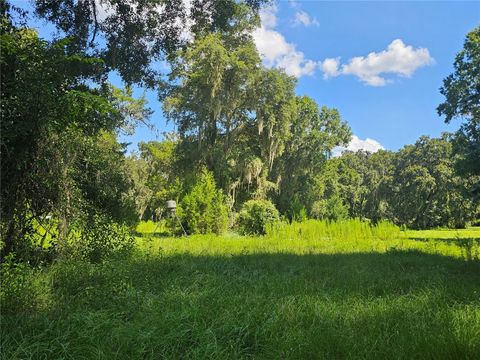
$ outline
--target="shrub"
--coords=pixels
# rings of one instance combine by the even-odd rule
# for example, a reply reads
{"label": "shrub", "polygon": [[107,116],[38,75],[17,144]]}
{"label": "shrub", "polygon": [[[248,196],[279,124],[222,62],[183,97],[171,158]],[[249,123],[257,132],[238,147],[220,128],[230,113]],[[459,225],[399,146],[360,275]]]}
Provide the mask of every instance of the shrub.
{"label": "shrub", "polygon": [[349,218],[348,217],[348,210],[343,204],[341,199],[337,195],[327,199],[318,200],[313,204],[311,213],[313,218],[320,219],[326,219],[335,221]]}
{"label": "shrub", "polygon": [[114,255],[124,255],[130,252],[134,246],[134,239],[130,230],[126,225],[116,223],[101,215],[95,215],[90,218],[89,224],[80,231],[79,238],[74,240],[72,247],[73,256],[93,262],[99,262]]}
{"label": "shrub", "polygon": [[238,218],[238,223],[239,229],[242,234],[258,234],[262,235],[266,234],[267,227],[279,220],[279,213],[273,203],[267,200],[250,200],[243,205]]}
{"label": "shrub", "polygon": [[204,169],[197,178],[189,193],[182,199],[180,203],[179,214],[185,229],[189,233],[199,233],[203,234],[214,233],[219,234],[223,232],[227,229],[228,221],[228,210],[225,198],[221,190],[217,188],[212,173]]}
{"label": "shrub", "polygon": [[31,270],[27,264],[18,261],[14,253],[11,253],[6,256],[0,264],[0,275],[1,279],[0,294],[0,301],[2,309],[2,313],[14,313],[24,311],[32,306],[33,297],[33,293],[30,274]]}
{"label": "shrub", "polygon": [[289,207],[287,214],[288,218],[292,221],[301,222],[307,220],[307,211],[304,205],[298,198],[294,198]]}

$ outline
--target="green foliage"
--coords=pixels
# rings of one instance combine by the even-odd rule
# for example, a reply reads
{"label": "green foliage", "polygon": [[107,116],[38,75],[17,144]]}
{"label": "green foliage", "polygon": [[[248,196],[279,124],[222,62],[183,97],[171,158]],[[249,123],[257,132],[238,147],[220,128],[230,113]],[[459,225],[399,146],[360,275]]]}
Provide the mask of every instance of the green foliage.
{"label": "green foliage", "polygon": [[2,309],[2,314],[7,313],[16,313],[20,311],[30,310],[32,306],[32,302],[33,293],[31,281],[31,277],[32,269],[25,263],[19,262],[14,253],[11,253],[6,256],[0,264],[0,275],[1,279],[0,294],[0,301]]}
{"label": "green foliage", "polygon": [[114,256],[123,256],[127,255],[133,250],[134,244],[134,239],[130,228],[123,224],[116,223],[102,215],[90,215],[86,224],[81,227],[78,239],[74,239],[73,243],[69,245],[67,252],[75,258],[96,263],[110,258]]}
{"label": "green foliage", "polygon": [[169,78],[172,85],[166,87],[161,95],[165,116],[177,125],[181,140],[179,148],[179,161],[184,169],[191,169],[193,163],[195,167],[206,166],[213,172],[218,185],[227,193],[233,176],[238,176],[241,171],[238,166],[245,148],[250,148],[251,136],[251,127],[249,122],[255,103],[254,89],[260,58],[253,43],[250,38],[243,39],[239,34],[223,34],[214,33],[198,38],[190,47],[179,53],[180,59],[172,65],[172,71]]}
{"label": "green foliage", "polygon": [[267,229],[278,221],[279,221],[279,213],[273,203],[267,200],[250,200],[244,203],[238,217],[238,225],[239,229],[242,234],[256,235],[263,235],[267,233]]}
{"label": "green foliage", "polygon": [[22,246],[21,242],[30,237],[35,229],[32,225],[35,220],[49,215],[59,220],[58,245],[59,249],[66,243],[70,224],[78,217],[92,212],[105,214],[114,221],[131,223],[135,220],[133,200],[127,195],[130,186],[125,170],[124,147],[117,142],[116,132],[129,126],[132,122],[143,121],[150,112],[144,108],[145,99],[134,100],[130,89],[122,90],[112,87],[99,76],[106,66],[102,60],[81,53],[69,54],[70,39],[60,39],[49,42],[39,39],[37,33],[31,29],[13,26],[8,11],[2,18],[0,62],[2,66],[1,79],[2,114],[1,131],[1,213],[1,232],[3,243],[2,256]]}
{"label": "green foliage", "polygon": [[317,219],[326,219],[335,221],[338,220],[342,220],[348,218],[348,209],[344,205],[341,198],[338,196],[333,196],[326,199],[318,200],[314,202],[311,212],[313,217]]}
{"label": "green foliage", "polygon": [[163,230],[163,226],[151,220],[147,220],[149,221],[143,221],[139,222],[135,229],[136,233],[140,234],[151,235],[155,233],[153,232],[160,232]]}
{"label": "green foliage", "polygon": [[212,173],[203,168],[200,174],[196,178],[191,190],[181,199],[179,215],[187,233],[197,233],[204,234],[213,233],[220,234],[226,230],[228,223],[228,210],[222,190],[217,189]]}
{"label": "green foliage", "polygon": [[454,62],[454,73],[445,78],[441,89],[440,90],[441,94],[445,96],[446,101],[437,107],[439,115],[443,115],[446,117],[445,121],[448,122],[457,117],[465,117],[469,120],[478,124],[480,113],[480,81],[478,77],[480,70],[480,25],[466,35],[464,47],[457,55]]}
{"label": "green foliage", "polygon": [[422,137],[413,145],[405,146],[394,159],[394,171],[392,176],[390,205],[395,222],[415,228],[430,228],[444,226],[453,228],[466,226],[467,222],[475,217],[476,204],[472,200],[468,190],[473,182],[478,181],[478,179],[460,176],[455,173],[454,166],[456,159],[452,151],[452,144],[449,140],[448,135],[444,134],[442,138],[436,139],[431,139],[427,137]]}
{"label": "green foliage", "polygon": [[174,135],[167,133],[164,140],[160,142],[155,141],[151,141],[147,143],[141,142],[139,144],[140,155],[133,155],[128,158],[128,166],[133,184],[131,191],[131,195],[135,200],[137,213],[139,220],[145,220],[159,217],[159,209],[163,208],[166,201],[172,199],[178,198],[182,193],[183,189],[183,185],[180,179],[180,174],[177,168],[177,153],[178,141]]}
{"label": "green foliage", "polygon": [[341,119],[337,110],[324,107],[320,110],[311,98],[295,96],[296,79],[277,69],[268,69],[262,66],[254,44],[249,37],[243,37],[238,33],[226,32],[209,34],[199,38],[186,49],[180,52],[178,61],[174,62],[169,79],[171,84],[163,88],[161,94],[165,116],[178,126],[180,136],[178,165],[184,169],[191,169],[192,163],[196,166],[207,166],[213,173],[219,187],[230,194],[237,209],[248,199],[265,199],[271,196],[276,197],[282,211],[287,213],[291,198],[297,197],[308,210],[311,205],[310,192],[315,172],[319,171],[334,146],[345,144],[350,136],[350,129]]}
{"label": "green foliage", "polygon": [[[454,62],[454,73],[444,79],[442,88],[440,90],[441,94],[445,96],[445,102],[439,105],[437,109],[439,115],[445,115],[445,122],[449,123],[452,119],[457,118],[465,120],[456,134],[454,150],[459,154],[459,159],[457,159],[457,165],[462,174],[471,175],[480,175],[480,78],[478,74],[480,73],[480,26],[478,26],[467,34],[463,48],[457,55]],[[480,195],[480,180],[472,188]]]}
{"label": "green foliage", "polygon": [[387,221],[382,221],[375,224],[357,219],[346,219],[334,220],[326,219],[321,221],[315,220],[308,220],[301,223],[297,222],[293,222],[290,224],[283,223],[278,226],[269,228],[267,235],[272,239],[291,238],[295,238],[305,241],[315,241],[315,239],[330,240],[341,239],[345,242],[347,247],[360,240],[364,239],[388,241],[393,241],[397,240],[403,236],[399,227]]}
{"label": "green foliage", "polygon": [[299,199],[295,198],[294,198],[289,207],[289,212],[288,210],[287,215],[291,220],[300,222],[305,220],[309,217],[308,216],[307,210],[304,205]]}
{"label": "green foliage", "polygon": [[333,147],[346,144],[351,136],[351,132],[347,124],[341,120],[340,115],[336,109],[329,109],[325,106],[320,109],[316,103],[308,96],[296,97],[296,113],[290,125],[290,136],[285,145],[285,150],[276,165],[275,171],[281,179],[277,201],[280,210],[291,218],[298,212],[292,207],[298,203],[309,212],[311,209],[315,191],[314,177],[324,168],[328,156]]}
{"label": "green foliage", "polygon": [[[216,1],[212,0],[203,1],[195,0],[191,3],[191,11],[186,7],[186,3],[176,0],[149,1],[135,0],[127,2],[115,0],[89,1],[73,2],[69,0],[51,1],[38,1],[34,5],[35,13],[40,19],[50,21],[61,34],[73,40],[68,50],[72,52],[93,53],[107,64],[102,75],[106,75],[111,71],[116,71],[127,84],[135,83],[152,87],[157,85],[160,74],[156,65],[159,60],[171,59],[178,49],[186,45],[184,33],[186,27],[196,38],[210,31],[231,32],[242,34],[251,33],[253,24],[257,24],[256,10],[265,0],[247,0],[243,1],[229,0]],[[247,26],[244,21],[239,23],[239,18],[248,19]],[[163,11],[158,11],[160,5]]]}
{"label": "green foliage", "polygon": [[[408,145],[397,152],[380,151],[374,154],[363,152],[346,152],[340,157],[329,160],[324,168],[315,179],[317,199],[311,211],[312,217],[336,219],[345,217],[369,219],[374,222],[389,220],[399,225],[423,229],[443,226],[453,228],[464,227],[475,218],[478,211],[478,203],[472,199],[469,189],[479,180],[476,176],[462,176],[455,171],[456,154],[452,151],[453,143],[449,134],[443,134],[441,138],[433,139],[422,137],[413,145]],[[335,208],[343,217],[337,217]]]}

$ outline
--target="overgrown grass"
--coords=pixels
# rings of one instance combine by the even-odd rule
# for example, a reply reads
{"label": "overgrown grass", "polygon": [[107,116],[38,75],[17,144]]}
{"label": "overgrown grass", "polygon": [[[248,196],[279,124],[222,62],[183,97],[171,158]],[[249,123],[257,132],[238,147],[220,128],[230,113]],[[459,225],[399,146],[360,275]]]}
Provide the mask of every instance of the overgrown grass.
{"label": "overgrown grass", "polygon": [[[22,272],[24,284],[15,295],[20,301],[13,303],[12,299],[3,302],[1,332],[2,357],[6,359],[159,359],[236,359],[240,358],[273,359],[359,358],[366,359],[476,359],[480,353],[480,262],[476,256],[467,257],[462,241],[453,230],[451,236],[428,238],[425,232],[403,232],[388,223],[373,227],[358,221],[335,223],[310,221],[271,229],[265,237],[215,236],[197,236],[177,238],[139,238],[136,254],[127,259],[117,259],[97,264],[81,262],[56,263],[47,268]],[[471,254],[478,250],[479,229],[471,229],[466,239],[472,241]]]}

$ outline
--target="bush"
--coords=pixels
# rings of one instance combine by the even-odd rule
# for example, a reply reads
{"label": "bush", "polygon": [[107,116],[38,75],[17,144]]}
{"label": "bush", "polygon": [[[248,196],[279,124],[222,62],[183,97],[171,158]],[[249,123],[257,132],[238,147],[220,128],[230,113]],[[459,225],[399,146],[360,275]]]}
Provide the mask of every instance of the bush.
{"label": "bush", "polygon": [[130,229],[125,225],[116,223],[101,215],[93,215],[90,219],[89,223],[80,232],[79,238],[74,240],[72,246],[73,256],[93,262],[99,262],[114,255],[124,255],[129,253],[134,247],[134,239]]}
{"label": "bush", "polygon": [[333,196],[332,198],[319,200],[313,204],[311,213],[313,218],[320,219],[326,219],[335,221],[349,218],[348,217],[348,210],[343,204],[341,199],[337,196]]}
{"label": "bush", "polygon": [[225,198],[221,190],[217,188],[212,173],[204,169],[197,178],[189,193],[180,202],[179,214],[185,229],[189,233],[198,233],[203,234],[214,233],[219,234],[226,231],[229,219],[228,214],[228,210]]}
{"label": "bush", "polygon": [[239,229],[242,234],[257,234],[262,235],[266,234],[267,227],[279,220],[279,213],[273,203],[267,200],[250,200],[243,205],[238,218],[238,223]]}
{"label": "bush", "polygon": [[18,261],[14,253],[11,253],[6,256],[0,264],[0,275],[1,279],[0,294],[0,301],[2,309],[2,313],[14,313],[24,311],[32,306],[33,298],[33,293],[30,274],[31,274],[31,270],[27,264]]}
{"label": "bush", "polygon": [[289,220],[298,222],[302,222],[306,220],[307,220],[307,211],[304,205],[298,198],[294,198],[289,207],[287,214]]}

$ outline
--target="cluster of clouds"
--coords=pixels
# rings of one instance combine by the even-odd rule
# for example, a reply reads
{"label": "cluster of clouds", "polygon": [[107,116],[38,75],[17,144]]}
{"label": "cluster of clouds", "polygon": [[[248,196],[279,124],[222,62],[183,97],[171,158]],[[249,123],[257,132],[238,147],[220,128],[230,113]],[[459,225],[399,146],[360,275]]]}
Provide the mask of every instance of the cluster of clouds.
{"label": "cluster of clouds", "polygon": [[372,153],[374,153],[380,150],[384,150],[384,148],[379,142],[375,140],[370,138],[366,138],[365,140],[360,139],[357,135],[353,135],[347,147],[337,147],[333,149],[332,154],[333,157],[337,157],[341,155],[344,151],[351,151],[356,152],[362,150]]}
{"label": "cluster of clouds", "polygon": [[[427,48],[416,48],[406,44],[400,39],[395,39],[383,50],[376,52],[371,52],[365,56],[355,56],[344,62],[338,57],[327,58],[323,60],[316,60],[308,59],[304,53],[297,48],[296,44],[287,41],[283,35],[277,30],[277,7],[273,4],[262,9],[260,13],[261,21],[261,27],[254,32],[253,37],[259,52],[262,56],[265,64],[270,67],[283,68],[287,74],[298,77],[313,75],[318,71],[322,73],[324,80],[340,76],[354,76],[366,86],[384,86],[393,82],[396,77],[411,77],[417,69],[434,64],[434,61]],[[363,140],[354,134],[347,147],[338,147],[333,150],[332,156],[340,156],[343,151],[354,151],[364,150],[372,153],[385,148],[378,141],[368,138]],[[305,27],[320,26],[319,21],[301,9],[300,4],[296,1],[290,0],[290,6],[295,9],[295,14],[290,24],[294,27],[304,26]]]}
{"label": "cluster of clouds", "polygon": [[[351,75],[355,76],[366,85],[373,86],[383,86],[393,81],[384,75],[397,75],[409,77],[420,67],[435,63],[427,48],[419,48],[415,49],[411,46],[406,44],[400,39],[393,40],[384,51],[372,52],[365,56],[357,56],[342,64],[340,58],[327,58],[322,61],[309,60],[302,51],[298,50],[295,44],[287,41],[283,35],[277,30],[277,7],[273,4],[261,10],[260,14],[261,20],[261,27],[254,32],[253,37],[259,52],[262,56],[265,64],[271,67],[283,68],[287,74],[297,77],[314,74],[318,69],[322,72],[325,79],[336,77],[342,75]],[[371,138],[361,139],[354,134],[346,147],[335,147],[332,152],[333,157],[341,156],[344,151],[355,151],[364,150],[372,153],[385,149],[379,142]],[[295,27],[302,26],[307,27],[320,26],[319,20],[300,9],[300,4],[292,0],[290,4],[296,11],[291,25]]]}
{"label": "cluster of clouds", "polygon": [[430,55],[428,49],[424,48],[419,48],[415,49],[411,46],[406,44],[400,39],[395,39],[388,45],[387,49],[380,52],[371,52],[366,57],[360,56],[351,58],[346,64],[340,65],[340,58],[328,58],[321,62],[319,64],[325,78],[335,77],[341,75],[356,75],[364,84],[372,86],[383,86],[393,81],[380,75],[387,74],[395,74],[406,77],[410,77],[418,68],[433,64],[434,60]]}
{"label": "cluster of clouds", "polygon": [[297,12],[296,10],[295,16],[293,22],[293,26],[306,26],[304,27],[317,26],[317,27],[320,25],[318,20],[316,18],[312,18],[308,13],[302,10],[298,10]]}
{"label": "cluster of clouds", "polygon": [[[433,64],[434,60],[426,48],[414,48],[410,45],[406,45],[401,39],[394,39],[385,50],[370,53],[366,56],[359,56],[353,57],[346,62],[342,64],[340,58],[327,58],[321,61],[307,59],[304,53],[297,49],[296,45],[287,41],[281,33],[276,30],[278,9],[274,4],[262,9],[260,14],[261,20],[261,27],[255,31],[253,35],[255,43],[267,66],[283,68],[287,74],[299,77],[307,75],[312,75],[318,70],[322,71],[324,79],[345,75],[353,75],[366,85],[371,86],[385,86],[393,81],[389,76],[397,76],[410,77],[419,68]],[[291,2],[292,7],[296,8],[294,19],[292,23],[293,26],[320,26],[318,20],[299,8],[299,3]]]}
{"label": "cluster of clouds", "polygon": [[[287,74],[299,77],[306,75],[312,75],[318,66],[317,62],[306,59],[304,53],[298,50],[295,44],[289,43],[281,33],[275,30],[277,23],[277,7],[273,4],[261,10],[260,14],[261,22],[261,26],[253,32],[253,37],[256,45],[259,52],[262,56],[267,66],[283,68]],[[299,23],[310,23],[315,20],[312,20],[307,13],[307,17],[299,16]]]}

